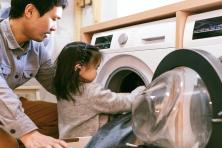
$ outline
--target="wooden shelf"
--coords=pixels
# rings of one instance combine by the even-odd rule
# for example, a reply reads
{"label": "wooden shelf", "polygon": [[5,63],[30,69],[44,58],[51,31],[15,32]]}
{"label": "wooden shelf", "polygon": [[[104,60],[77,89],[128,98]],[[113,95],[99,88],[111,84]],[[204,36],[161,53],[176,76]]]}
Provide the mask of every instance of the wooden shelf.
{"label": "wooden shelf", "polygon": [[182,45],[182,37],[184,26],[186,19],[190,14],[199,13],[222,8],[222,0],[186,0],[181,2],[180,2],[166,6],[161,7],[154,9],[146,11],[132,15],[115,19],[110,21],[99,23],[94,25],[81,28],[81,40],[90,43],[92,36],[94,33],[123,27],[128,26],[139,24],[162,19],[173,17],[176,17],[177,25],[177,40],[176,47],[181,49]]}

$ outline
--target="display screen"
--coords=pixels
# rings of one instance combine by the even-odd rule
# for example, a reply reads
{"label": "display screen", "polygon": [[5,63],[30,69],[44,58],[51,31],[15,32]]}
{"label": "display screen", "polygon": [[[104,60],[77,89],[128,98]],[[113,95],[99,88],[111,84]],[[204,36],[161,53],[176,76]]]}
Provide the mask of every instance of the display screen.
{"label": "display screen", "polygon": [[96,46],[100,49],[105,49],[110,48],[111,43],[113,35],[109,35],[107,36],[103,36],[96,38],[95,45]]}
{"label": "display screen", "polygon": [[222,16],[218,16],[220,17],[217,17],[201,20],[196,21],[194,26],[193,35],[193,40],[198,39],[207,38],[211,37],[222,36]]}

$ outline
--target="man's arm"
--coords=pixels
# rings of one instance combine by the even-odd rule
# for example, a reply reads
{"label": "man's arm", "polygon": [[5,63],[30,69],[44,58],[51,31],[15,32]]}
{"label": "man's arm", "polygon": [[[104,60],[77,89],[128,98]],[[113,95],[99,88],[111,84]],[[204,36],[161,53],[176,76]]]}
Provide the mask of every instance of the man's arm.
{"label": "man's arm", "polygon": [[2,74],[0,72],[0,123],[3,125],[1,125],[7,132],[11,133],[14,137],[18,138],[24,135],[25,134],[37,129],[37,127],[32,121],[24,112],[22,105],[18,97],[9,87]]}
{"label": "man's arm", "polygon": [[15,137],[20,139],[26,147],[32,148],[45,147],[62,147],[66,148],[68,144],[61,140],[50,137],[42,134],[37,131],[37,127],[32,121],[24,112],[21,102],[11,89],[10,89],[2,75],[1,73],[0,76],[0,127],[4,128],[6,131]]}
{"label": "man's arm", "polygon": [[40,61],[39,65],[40,65],[37,75],[35,77],[40,84],[49,92],[53,94],[55,93],[53,87],[53,80],[55,73],[56,69],[54,64],[53,64],[51,59],[45,47],[44,45],[43,47],[43,43],[41,47],[40,46],[39,57],[40,58],[39,61]]}

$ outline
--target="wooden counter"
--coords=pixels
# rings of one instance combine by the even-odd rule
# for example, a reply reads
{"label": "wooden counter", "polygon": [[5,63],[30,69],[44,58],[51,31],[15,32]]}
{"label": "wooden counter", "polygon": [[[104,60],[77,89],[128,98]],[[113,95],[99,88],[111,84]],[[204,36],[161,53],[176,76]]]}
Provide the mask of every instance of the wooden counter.
{"label": "wooden counter", "polygon": [[81,28],[81,39],[86,42],[90,43],[93,33],[100,32],[113,29],[139,24],[162,19],[173,17],[176,17],[176,47],[178,48],[182,48],[182,44],[184,27],[187,16],[191,14],[199,13],[222,8],[222,0],[187,0],[173,4],[146,11],[132,15],[115,19],[113,20],[100,23],[94,25]]}

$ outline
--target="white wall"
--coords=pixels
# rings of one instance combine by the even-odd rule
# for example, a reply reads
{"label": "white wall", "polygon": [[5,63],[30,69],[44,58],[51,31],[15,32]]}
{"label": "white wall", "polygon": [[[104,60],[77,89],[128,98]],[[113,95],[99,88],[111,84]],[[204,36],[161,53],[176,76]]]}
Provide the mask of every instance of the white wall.
{"label": "white wall", "polygon": [[82,20],[82,26],[88,26],[93,24],[93,17],[92,13],[93,15],[93,10],[91,6],[86,6],[82,11],[82,17],[83,15]]}
{"label": "white wall", "polygon": [[[114,19],[118,17],[118,3],[120,2],[117,2],[122,0],[101,0],[101,11],[100,18],[101,16],[101,21],[105,21]],[[139,0],[135,0],[137,1]]]}
{"label": "white wall", "polygon": [[101,0],[101,21],[105,21],[121,17],[137,13],[148,10],[175,3],[182,1],[184,0]]}
{"label": "white wall", "polygon": [[119,0],[118,3],[117,17],[120,17],[129,15],[135,13],[141,12],[143,11],[152,9],[171,4],[181,1],[184,1],[182,0],[138,0],[134,1],[130,0]]}
{"label": "white wall", "polygon": [[58,22],[57,30],[54,35],[55,35],[54,42],[54,50],[52,56],[54,60],[58,55],[63,47],[68,43],[74,41],[75,32],[74,21],[74,0],[68,0],[69,6],[65,9],[64,10],[62,19]]}

